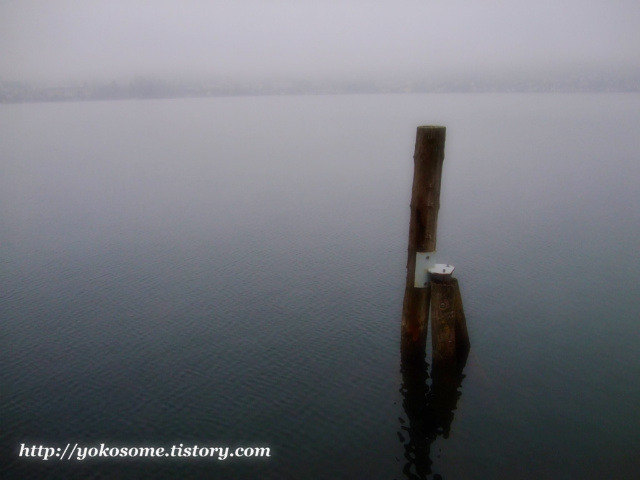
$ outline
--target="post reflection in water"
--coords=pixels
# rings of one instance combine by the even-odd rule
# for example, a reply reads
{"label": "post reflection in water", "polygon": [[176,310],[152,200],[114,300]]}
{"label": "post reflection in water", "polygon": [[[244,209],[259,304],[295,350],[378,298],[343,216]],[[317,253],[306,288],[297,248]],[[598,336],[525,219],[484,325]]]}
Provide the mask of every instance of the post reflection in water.
{"label": "post reflection in water", "polygon": [[433,478],[434,480],[443,478],[438,474],[433,472],[430,451],[432,443],[440,436],[448,439],[458,399],[461,395],[460,388],[464,377],[462,371],[466,362],[466,355],[457,365],[445,366],[434,365],[429,376],[429,366],[423,353],[420,358],[403,356],[401,365],[403,405],[406,418],[400,418],[399,439],[403,445],[405,462],[402,470],[405,477],[412,480]]}

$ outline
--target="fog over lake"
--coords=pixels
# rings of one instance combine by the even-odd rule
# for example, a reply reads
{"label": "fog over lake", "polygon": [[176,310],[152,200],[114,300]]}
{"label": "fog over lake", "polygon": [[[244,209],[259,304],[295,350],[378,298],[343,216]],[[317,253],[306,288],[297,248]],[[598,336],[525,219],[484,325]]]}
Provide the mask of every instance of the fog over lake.
{"label": "fog over lake", "polygon": [[605,71],[615,75],[640,69],[636,46],[640,45],[640,4],[632,0],[542,1],[534,2],[489,0],[475,3],[437,0],[363,1],[264,1],[254,0],[226,1],[73,1],[20,1],[6,0],[0,6],[0,79],[51,83],[72,80],[119,80],[138,76],[192,78],[216,76],[274,78],[371,78],[420,78],[436,76],[518,76],[544,72],[563,74],[578,71]]}
{"label": "fog over lake", "polygon": [[[640,468],[640,381],[640,255],[640,56],[640,3],[633,1],[357,1],[4,1],[0,3],[0,475],[4,479],[169,478],[600,479],[632,479]],[[447,129],[438,230],[438,258],[457,267],[472,349],[461,375],[441,376],[428,363],[409,370],[401,362],[400,339],[415,136],[417,125],[444,125]],[[79,458],[76,447],[98,451],[101,444],[114,448],[269,448],[269,458]],[[75,452],[72,458],[25,456],[40,447]]]}

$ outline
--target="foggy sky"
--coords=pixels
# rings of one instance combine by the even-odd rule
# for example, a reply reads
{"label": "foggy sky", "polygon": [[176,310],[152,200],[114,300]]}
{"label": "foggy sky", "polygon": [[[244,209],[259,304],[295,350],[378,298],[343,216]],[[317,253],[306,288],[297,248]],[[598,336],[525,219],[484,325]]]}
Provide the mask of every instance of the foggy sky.
{"label": "foggy sky", "polygon": [[368,76],[391,77],[454,74],[474,75],[574,69],[640,70],[640,2],[636,0],[511,0],[462,1],[450,0],[297,0],[158,0],[154,1],[132,0],[79,1],[63,0],[0,0],[0,79],[36,81],[87,80],[130,78],[134,76],[194,77],[203,76],[312,77]]}

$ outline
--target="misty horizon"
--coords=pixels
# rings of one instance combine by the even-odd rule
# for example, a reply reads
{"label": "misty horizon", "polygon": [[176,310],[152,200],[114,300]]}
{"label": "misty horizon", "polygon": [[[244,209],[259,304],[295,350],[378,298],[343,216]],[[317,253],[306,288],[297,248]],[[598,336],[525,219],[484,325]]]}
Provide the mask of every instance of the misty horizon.
{"label": "misty horizon", "polygon": [[236,2],[167,1],[149,2],[78,2],[63,0],[53,2],[31,1],[27,2],[5,1],[0,7],[2,35],[0,43],[0,80],[52,85],[73,82],[125,82],[139,77],[186,82],[211,79],[306,80],[322,81],[361,80],[393,82],[463,78],[489,80],[573,76],[637,77],[640,73],[637,47],[640,43],[640,5],[633,1],[543,2],[502,2],[493,0],[470,6],[457,2],[430,1],[372,2],[292,2],[284,0],[266,3],[251,0]]}

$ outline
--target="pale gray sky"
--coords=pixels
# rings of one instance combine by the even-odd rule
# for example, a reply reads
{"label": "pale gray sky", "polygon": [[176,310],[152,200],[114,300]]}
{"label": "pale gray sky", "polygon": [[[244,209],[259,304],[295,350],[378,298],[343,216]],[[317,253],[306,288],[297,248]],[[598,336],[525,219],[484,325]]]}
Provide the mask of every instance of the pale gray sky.
{"label": "pale gray sky", "polygon": [[7,80],[55,80],[128,78],[139,75],[167,76],[236,75],[317,77],[366,75],[419,76],[456,73],[475,74],[502,72],[526,72],[562,68],[640,69],[640,0],[468,0],[369,0],[155,0],[0,0],[0,78]]}

